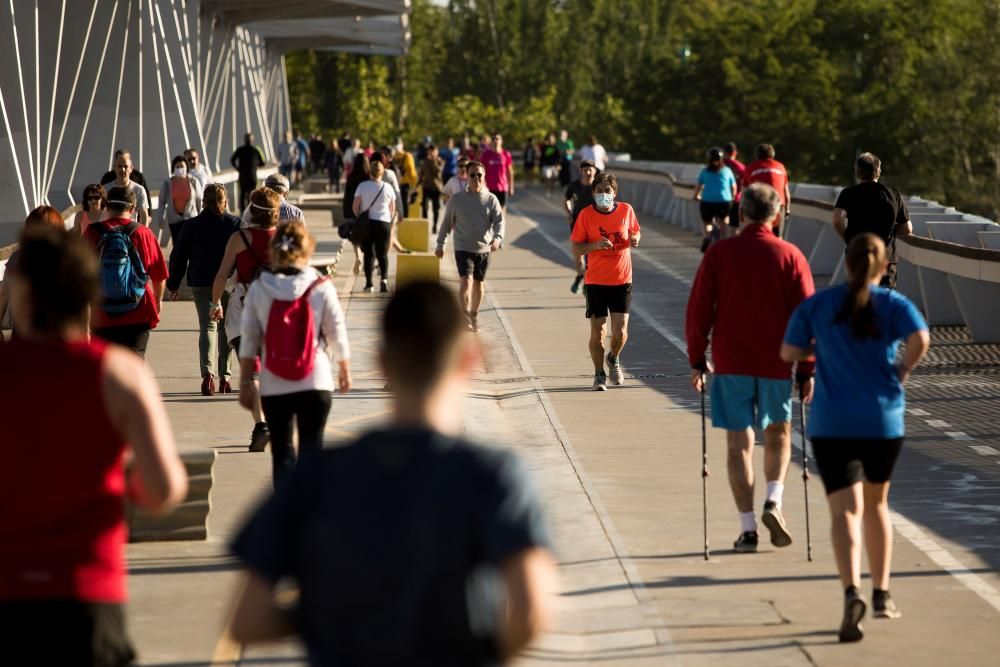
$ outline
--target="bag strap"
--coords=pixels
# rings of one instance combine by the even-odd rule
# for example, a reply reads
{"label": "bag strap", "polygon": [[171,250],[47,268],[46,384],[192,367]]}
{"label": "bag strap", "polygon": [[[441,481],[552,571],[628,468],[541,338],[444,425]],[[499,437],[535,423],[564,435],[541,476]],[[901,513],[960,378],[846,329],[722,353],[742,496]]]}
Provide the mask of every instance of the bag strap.
{"label": "bag strap", "polygon": [[140,227],[140,223],[134,221],[124,227],[123,232],[131,239],[132,234]]}
{"label": "bag strap", "polygon": [[371,204],[363,211],[360,213],[367,213],[368,211],[374,204],[379,198],[385,187],[385,182],[379,189],[376,195],[373,199]]}
{"label": "bag strap", "polygon": [[300,298],[305,299],[310,295],[314,288],[318,287],[322,283],[328,280],[329,276],[320,276],[310,285]]}

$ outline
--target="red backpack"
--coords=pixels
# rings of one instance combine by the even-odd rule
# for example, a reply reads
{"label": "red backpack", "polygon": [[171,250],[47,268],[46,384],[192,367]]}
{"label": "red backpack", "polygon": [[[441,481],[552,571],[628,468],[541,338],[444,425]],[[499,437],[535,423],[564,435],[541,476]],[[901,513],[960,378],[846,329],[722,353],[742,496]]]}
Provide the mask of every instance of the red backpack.
{"label": "red backpack", "polygon": [[308,298],[313,290],[328,277],[320,277],[310,285],[301,296],[291,301],[275,300],[271,304],[264,342],[265,352],[265,367],[276,376],[288,380],[301,380],[313,372],[317,344],[314,332],[314,313]]}

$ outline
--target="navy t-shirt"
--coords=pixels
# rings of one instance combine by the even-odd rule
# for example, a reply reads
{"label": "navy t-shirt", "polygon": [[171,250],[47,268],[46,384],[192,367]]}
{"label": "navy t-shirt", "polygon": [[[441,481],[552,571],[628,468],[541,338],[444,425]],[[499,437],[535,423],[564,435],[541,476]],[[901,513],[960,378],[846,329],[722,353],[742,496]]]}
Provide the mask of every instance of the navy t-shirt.
{"label": "navy t-shirt", "polygon": [[497,635],[502,596],[499,566],[509,557],[531,547],[550,547],[540,505],[517,458],[510,452],[483,448],[425,430],[390,430],[370,433],[351,446],[305,454],[286,484],[264,502],[235,540],[231,548],[249,568],[273,582],[289,576],[301,589],[296,623],[313,665],[499,665]]}
{"label": "navy t-shirt", "polygon": [[814,348],[816,356],[816,385],[808,426],[808,436],[819,437],[893,439],[905,435],[904,419],[905,401],[904,390],[894,366],[899,343],[915,332],[927,329],[927,324],[914,304],[898,292],[879,287],[871,287],[871,298],[877,315],[880,337],[861,340],[851,334],[849,322],[834,323],[847,293],[847,285],[839,285],[821,291],[801,303],[790,317],[784,338],[785,343],[804,349]]}

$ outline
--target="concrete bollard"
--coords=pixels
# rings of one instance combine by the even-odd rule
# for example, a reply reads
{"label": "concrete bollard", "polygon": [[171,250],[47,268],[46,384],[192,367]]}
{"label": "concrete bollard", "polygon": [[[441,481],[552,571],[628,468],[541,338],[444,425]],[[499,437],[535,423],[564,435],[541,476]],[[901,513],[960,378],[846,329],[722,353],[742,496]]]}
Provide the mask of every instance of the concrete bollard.
{"label": "concrete bollard", "polygon": [[439,260],[434,254],[401,254],[397,256],[396,283],[397,288],[407,283],[420,280],[438,282],[440,278],[440,262],[445,260]]}
{"label": "concrete bollard", "polygon": [[427,252],[429,249],[430,221],[424,218],[406,218],[399,222],[397,229],[397,236],[401,245],[409,250],[416,252]]}

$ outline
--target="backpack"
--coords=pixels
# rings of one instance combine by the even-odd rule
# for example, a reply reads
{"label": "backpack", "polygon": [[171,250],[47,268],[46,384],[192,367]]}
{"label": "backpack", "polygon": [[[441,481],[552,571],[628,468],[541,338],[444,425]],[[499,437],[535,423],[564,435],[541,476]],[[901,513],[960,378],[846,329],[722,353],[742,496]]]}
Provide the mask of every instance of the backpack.
{"label": "backpack", "polygon": [[291,301],[274,300],[271,305],[264,340],[265,355],[264,364],[265,368],[278,377],[293,381],[303,379],[313,372],[317,344],[315,334],[314,314],[309,299],[311,292],[328,278],[324,276],[314,281],[301,296]]}
{"label": "backpack", "polygon": [[104,224],[92,225],[99,237],[96,250],[99,258],[102,293],[104,298],[103,309],[109,315],[120,315],[130,312],[136,308],[145,294],[148,274],[133,240],[133,234],[141,226],[136,221],[127,225],[110,227]]}
{"label": "backpack", "polygon": [[192,195],[192,190],[190,182],[187,177],[179,178],[173,176],[170,180],[170,190],[173,209],[179,215],[183,215]]}

